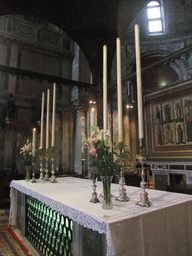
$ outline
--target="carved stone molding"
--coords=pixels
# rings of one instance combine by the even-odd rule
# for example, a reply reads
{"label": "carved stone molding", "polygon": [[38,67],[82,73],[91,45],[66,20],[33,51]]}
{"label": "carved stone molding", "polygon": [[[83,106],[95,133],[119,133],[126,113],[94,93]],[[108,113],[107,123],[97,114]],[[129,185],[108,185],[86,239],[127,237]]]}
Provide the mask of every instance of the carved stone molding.
{"label": "carved stone molding", "polygon": [[61,58],[66,57],[66,55],[70,58],[72,58],[74,54],[73,40],[69,36],[63,32],[62,33],[54,31],[44,26],[40,26],[31,22],[27,22],[21,19],[18,19],[17,16],[0,16],[0,33],[1,31],[0,39],[3,39],[3,41],[8,40],[12,43],[19,45],[23,45],[24,49],[29,48],[37,51],[46,52],[47,54],[47,48],[49,48],[50,54],[55,55]]}

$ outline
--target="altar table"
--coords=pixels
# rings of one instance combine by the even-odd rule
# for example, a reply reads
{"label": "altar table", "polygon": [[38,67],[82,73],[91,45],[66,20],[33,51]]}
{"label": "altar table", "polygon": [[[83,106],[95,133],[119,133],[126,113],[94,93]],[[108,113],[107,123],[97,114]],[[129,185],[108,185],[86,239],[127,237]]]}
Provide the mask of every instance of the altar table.
{"label": "altar table", "polygon": [[[159,255],[164,256],[172,255],[177,256],[188,256],[192,255],[192,196],[183,194],[147,189],[149,199],[153,205],[149,208],[136,205],[136,203],[139,199],[141,188],[136,187],[126,186],[127,194],[130,200],[127,202],[120,202],[114,199],[119,195],[120,184],[112,184],[112,194],[113,210],[102,210],[102,197],[99,196],[102,191],[102,183],[97,181],[97,192],[100,202],[95,204],[90,201],[93,190],[92,185],[92,180],[83,179],[71,177],[65,177],[61,178],[57,178],[58,183],[53,183],[37,180],[37,183],[26,182],[25,180],[11,181],[11,192],[10,224],[16,225],[16,213],[17,207],[16,192],[17,190],[38,200],[71,219],[82,226],[106,235],[107,250],[106,255],[125,256],[155,256]],[[74,252],[74,256],[79,254]]]}

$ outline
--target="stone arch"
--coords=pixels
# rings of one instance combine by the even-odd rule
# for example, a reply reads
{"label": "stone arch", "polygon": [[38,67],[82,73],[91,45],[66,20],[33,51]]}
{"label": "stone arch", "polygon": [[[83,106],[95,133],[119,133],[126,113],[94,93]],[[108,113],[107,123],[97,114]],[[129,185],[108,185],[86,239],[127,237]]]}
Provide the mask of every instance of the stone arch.
{"label": "stone arch", "polygon": [[[174,84],[179,81],[185,78],[185,79],[189,77],[188,76],[186,68],[184,64],[180,59],[178,62],[178,60],[171,63],[163,63],[160,65],[155,66],[147,70],[142,73],[142,83],[143,89],[146,93],[150,92],[163,85],[167,85]],[[141,62],[142,68],[144,68],[158,61],[162,58],[170,54],[165,51],[152,51],[150,52],[142,52],[141,57]],[[132,73],[136,71],[136,65],[135,60],[133,61],[131,71]],[[132,78],[132,82],[136,84],[136,78]]]}
{"label": "stone arch", "polygon": [[175,62],[170,63],[170,67],[175,70],[175,71],[177,74],[179,78],[179,80],[175,82],[183,81],[184,79],[184,81],[188,79],[189,79],[189,75],[185,65],[182,60],[178,59],[180,60],[175,60]]}

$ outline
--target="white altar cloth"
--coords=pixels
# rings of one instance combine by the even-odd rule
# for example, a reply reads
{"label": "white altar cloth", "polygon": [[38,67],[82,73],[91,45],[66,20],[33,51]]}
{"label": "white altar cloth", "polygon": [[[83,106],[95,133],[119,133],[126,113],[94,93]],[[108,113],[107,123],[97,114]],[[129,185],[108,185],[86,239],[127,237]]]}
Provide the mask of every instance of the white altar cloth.
{"label": "white altar cloth", "polygon": [[90,202],[91,196],[93,190],[92,186],[93,184],[91,180],[69,177],[57,178],[58,183],[53,183],[37,180],[37,183],[26,182],[25,180],[11,181],[11,192],[10,224],[15,225],[16,221],[16,216],[15,212],[16,206],[16,190],[37,199],[83,226],[96,231],[106,234],[107,244],[107,255],[124,256],[155,256],[159,255],[166,256],[170,255],[179,256],[187,256],[192,255],[192,195],[188,195],[147,189],[148,195],[151,202],[152,206],[148,208],[135,205],[138,200],[141,189],[137,187],[125,186],[130,201],[126,202],[120,202],[115,200],[115,196],[119,196],[119,191],[120,185],[116,184],[112,184],[112,194],[113,210],[102,210],[102,199],[99,195],[102,191],[102,183],[97,181],[97,193],[100,202],[95,204]]}

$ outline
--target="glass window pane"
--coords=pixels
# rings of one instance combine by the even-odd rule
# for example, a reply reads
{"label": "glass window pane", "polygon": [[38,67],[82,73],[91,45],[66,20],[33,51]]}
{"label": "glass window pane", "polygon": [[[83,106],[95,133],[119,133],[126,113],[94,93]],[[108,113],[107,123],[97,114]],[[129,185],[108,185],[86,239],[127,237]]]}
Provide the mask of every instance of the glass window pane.
{"label": "glass window pane", "polygon": [[156,20],[154,21],[149,21],[149,32],[161,32],[162,30],[162,21],[160,20]]}
{"label": "glass window pane", "polygon": [[159,6],[159,3],[156,1],[152,1],[146,6]]}
{"label": "glass window pane", "polygon": [[153,8],[148,8],[148,17],[149,19],[160,18],[161,16],[160,11],[160,7],[157,7]]}

